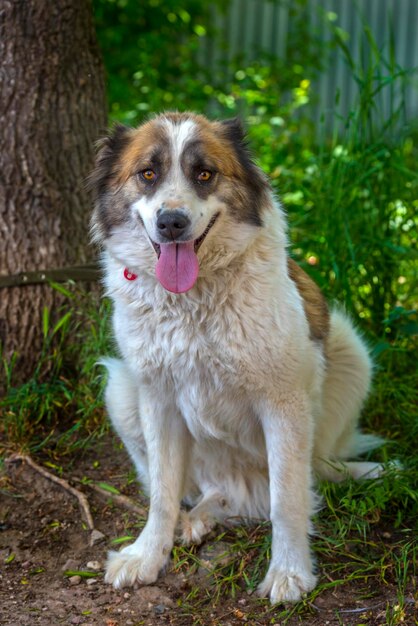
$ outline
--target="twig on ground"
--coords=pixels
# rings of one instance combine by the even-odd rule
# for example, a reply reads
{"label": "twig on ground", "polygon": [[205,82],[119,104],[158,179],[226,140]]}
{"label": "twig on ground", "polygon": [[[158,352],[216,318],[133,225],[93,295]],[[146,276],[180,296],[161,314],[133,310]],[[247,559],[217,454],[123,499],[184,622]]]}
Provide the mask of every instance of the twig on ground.
{"label": "twig on ground", "polygon": [[[337,609],[340,614],[349,614],[364,613],[369,611],[373,611],[381,607],[386,604],[391,603],[396,601],[396,597],[390,600],[388,599],[380,601],[377,603],[370,606],[355,608],[341,608]],[[316,604],[309,602],[309,605],[319,612],[330,612],[336,609],[324,608],[318,607]],[[412,604],[416,602],[413,598],[404,598],[405,604]]]}
{"label": "twig on ground", "polygon": [[[385,604],[389,604],[393,606],[393,604],[398,602],[398,598],[393,598],[391,599],[387,599],[374,605],[370,607],[366,607],[353,609],[339,609],[340,613],[356,613],[370,611],[374,610]],[[406,604],[414,604],[416,601],[412,598],[404,598],[403,601]]]}
{"label": "twig on ground", "polygon": [[[142,517],[147,517],[148,513],[146,509],[138,505],[130,498],[122,494],[113,493],[91,482],[82,483],[84,484],[93,490],[98,494],[109,499],[109,498],[116,504],[133,512]],[[83,482],[76,478],[77,482]]]}
{"label": "twig on ground", "polygon": [[73,487],[64,479],[58,477],[36,463],[30,456],[16,453],[6,459],[6,464],[12,464],[20,462],[25,463],[42,476],[48,480],[58,485],[63,489],[70,493],[77,498],[81,510],[84,515],[88,527],[90,531],[94,530],[94,523],[88,500],[84,493]]}
{"label": "twig on ground", "polygon": [[335,581],[328,573],[324,571],[324,572],[321,573],[326,577],[329,582],[334,583]]}

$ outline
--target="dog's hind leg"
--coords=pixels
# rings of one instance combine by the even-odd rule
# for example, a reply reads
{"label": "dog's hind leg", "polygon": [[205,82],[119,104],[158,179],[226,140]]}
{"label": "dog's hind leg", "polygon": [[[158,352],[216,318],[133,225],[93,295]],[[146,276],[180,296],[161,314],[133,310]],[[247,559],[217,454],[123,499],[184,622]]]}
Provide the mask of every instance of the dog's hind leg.
{"label": "dog's hind leg", "polygon": [[106,407],[113,426],[115,430],[123,442],[133,461],[137,471],[140,482],[146,493],[149,493],[149,478],[146,448],[139,413],[139,388],[131,373],[122,360],[111,358],[106,358],[99,361],[108,369],[108,379],[105,394]]}
{"label": "dog's hind leg", "polygon": [[180,536],[181,540],[184,545],[189,545],[194,543],[199,544],[205,535],[209,533],[216,524],[231,515],[231,511],[227,499],[217,490],[213,489],[206,492],[196,506],[188,512],[182,511],[180,519]]}

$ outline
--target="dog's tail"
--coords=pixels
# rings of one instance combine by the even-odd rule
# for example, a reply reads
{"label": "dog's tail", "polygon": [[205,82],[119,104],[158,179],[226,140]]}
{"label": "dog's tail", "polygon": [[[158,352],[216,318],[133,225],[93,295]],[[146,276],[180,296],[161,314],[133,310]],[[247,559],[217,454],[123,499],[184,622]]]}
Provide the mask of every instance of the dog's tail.
{"label": "dog's tail", "polygon": [[379,447],[385,443],[385,439],[375,434],[364,433],[358,430],[355,430],[351,437],[347,442],[347,453],[346,458],[354,458],[373,450]]}
{"label": "dog's tail", "polygon": [[383,464],[366,461],[348,461],[381,445],[385,441],[376,435],[361,433],[358,425],[360,414],[371,385],[373,366],[366,343],[343,312],[336,310],[331,313],[330,330],[326,348],[327,364],[323,390],[323,412],[319,419],[315,440],[315,469],[322,478],[338,482],[349,476],[356,479],[365,478],[376,478],[384,472]]}

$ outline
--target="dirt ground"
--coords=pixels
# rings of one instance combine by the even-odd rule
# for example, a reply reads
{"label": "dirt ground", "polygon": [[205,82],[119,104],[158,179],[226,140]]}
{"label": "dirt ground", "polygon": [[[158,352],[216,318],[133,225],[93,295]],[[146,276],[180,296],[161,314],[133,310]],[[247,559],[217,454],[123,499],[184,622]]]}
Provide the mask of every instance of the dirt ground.
{"label": "dirt ground", "polygon": [[[219,553],[219,542],[211,547],[210,540],[196,553],[207,565],[208,569],[197,567],[195,561],[167,571],[153,586],[114,590],[103,582],[104,562],[112,539],[136,532],[132,526],[138,523],[138,516],[123,505],[111,501],[110,497],[80,482],[86,479],[113,485],[132,499],[138,495],[135,483],[127,480],[131,467],[126,455],[109,436],[105,441],[63,463],[61,477],[86,495],[92,512],[95,530],[92,534],[87,528],[76,497],[58,485],[54,484],[25,462],[7,463],[0,477],[0,625],[5,626],[57,626],[61,624],[91,626],[131,626],[165,624],[187,625],[194,624],[229,626],[239,624],[304,624],[310,626],[325,626],[329,624],[378,626],[388,624],[386,614],[387,604],[396,604],[396,589],[388,585],[380,591],[373,590],[373,599],[356,600],[356,589],[345,584],[340,590],[326,590],[301,612],[284,615],[284,607],[273,607],[247,593],[243,584],[233,599],[230,594],[218,598],[210,576],[210,554]],[[401,622],[406,626],[415,624],[417,607],[411,598]],[[43,460],[35,460],[54,475],[60,475],[59,468],[48,468]]]}

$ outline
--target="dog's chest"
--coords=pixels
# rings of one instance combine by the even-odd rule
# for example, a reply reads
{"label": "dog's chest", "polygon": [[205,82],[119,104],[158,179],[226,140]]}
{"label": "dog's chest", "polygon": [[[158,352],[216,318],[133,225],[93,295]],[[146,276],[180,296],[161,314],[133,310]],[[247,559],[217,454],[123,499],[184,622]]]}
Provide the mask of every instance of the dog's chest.
{"label": "dog's chest", "polygon": [[[252,431],[257,424],[248,394],[234,374],[221,365],[213,363],[209,365],[197,359],[193,370],[189,370],[188,378],[184,378],[180,372],[173,373],[173,379],[176,403],[188,425],[189,430],[196,439],[214,438],[234,446],[238,445],[238,439],[243,432]],[[239,443],[245,447],[244,442]]]}
{"label": "dog's chest", "polygon": [[251,404],[241,376],[248,358],[243,348],[242,325],[231,324],[231,317],[226,321],[219,310],[212,316],[209,311],[182,312],[170,310],[158,311],[144,307],[134,312],[116,307],[114,322],[116,335],[121,351],[133,370],[160,389],[162,393],[172,395],[194,437],[198,439],[209,436],[236,444],[237,430],[252,430],[249,425],[243,425],[243,421],[252,420]]}
{"label": "dog's chest", "polygon": [[181,380],[188,379],[195,374],[202,378],[210,380],[217,388],[227,380],[230,384],[235,377],[239,377],[245,367],[251,363],[253,356],[251,352],[252,347],[257,346],[258,351],[263,350],[262,346],[267,343],[261,336],[254,323],[242,314],[237,306],[223,306],[214,304],[210,307],[199,305],[186,307],[175,301],[164,306],[152,305],[138,300],[133,307],[131,303],[116,300],[114,312],[114,331],[120,350],[135,372],[147,377],[164,376],[178,385]]}

